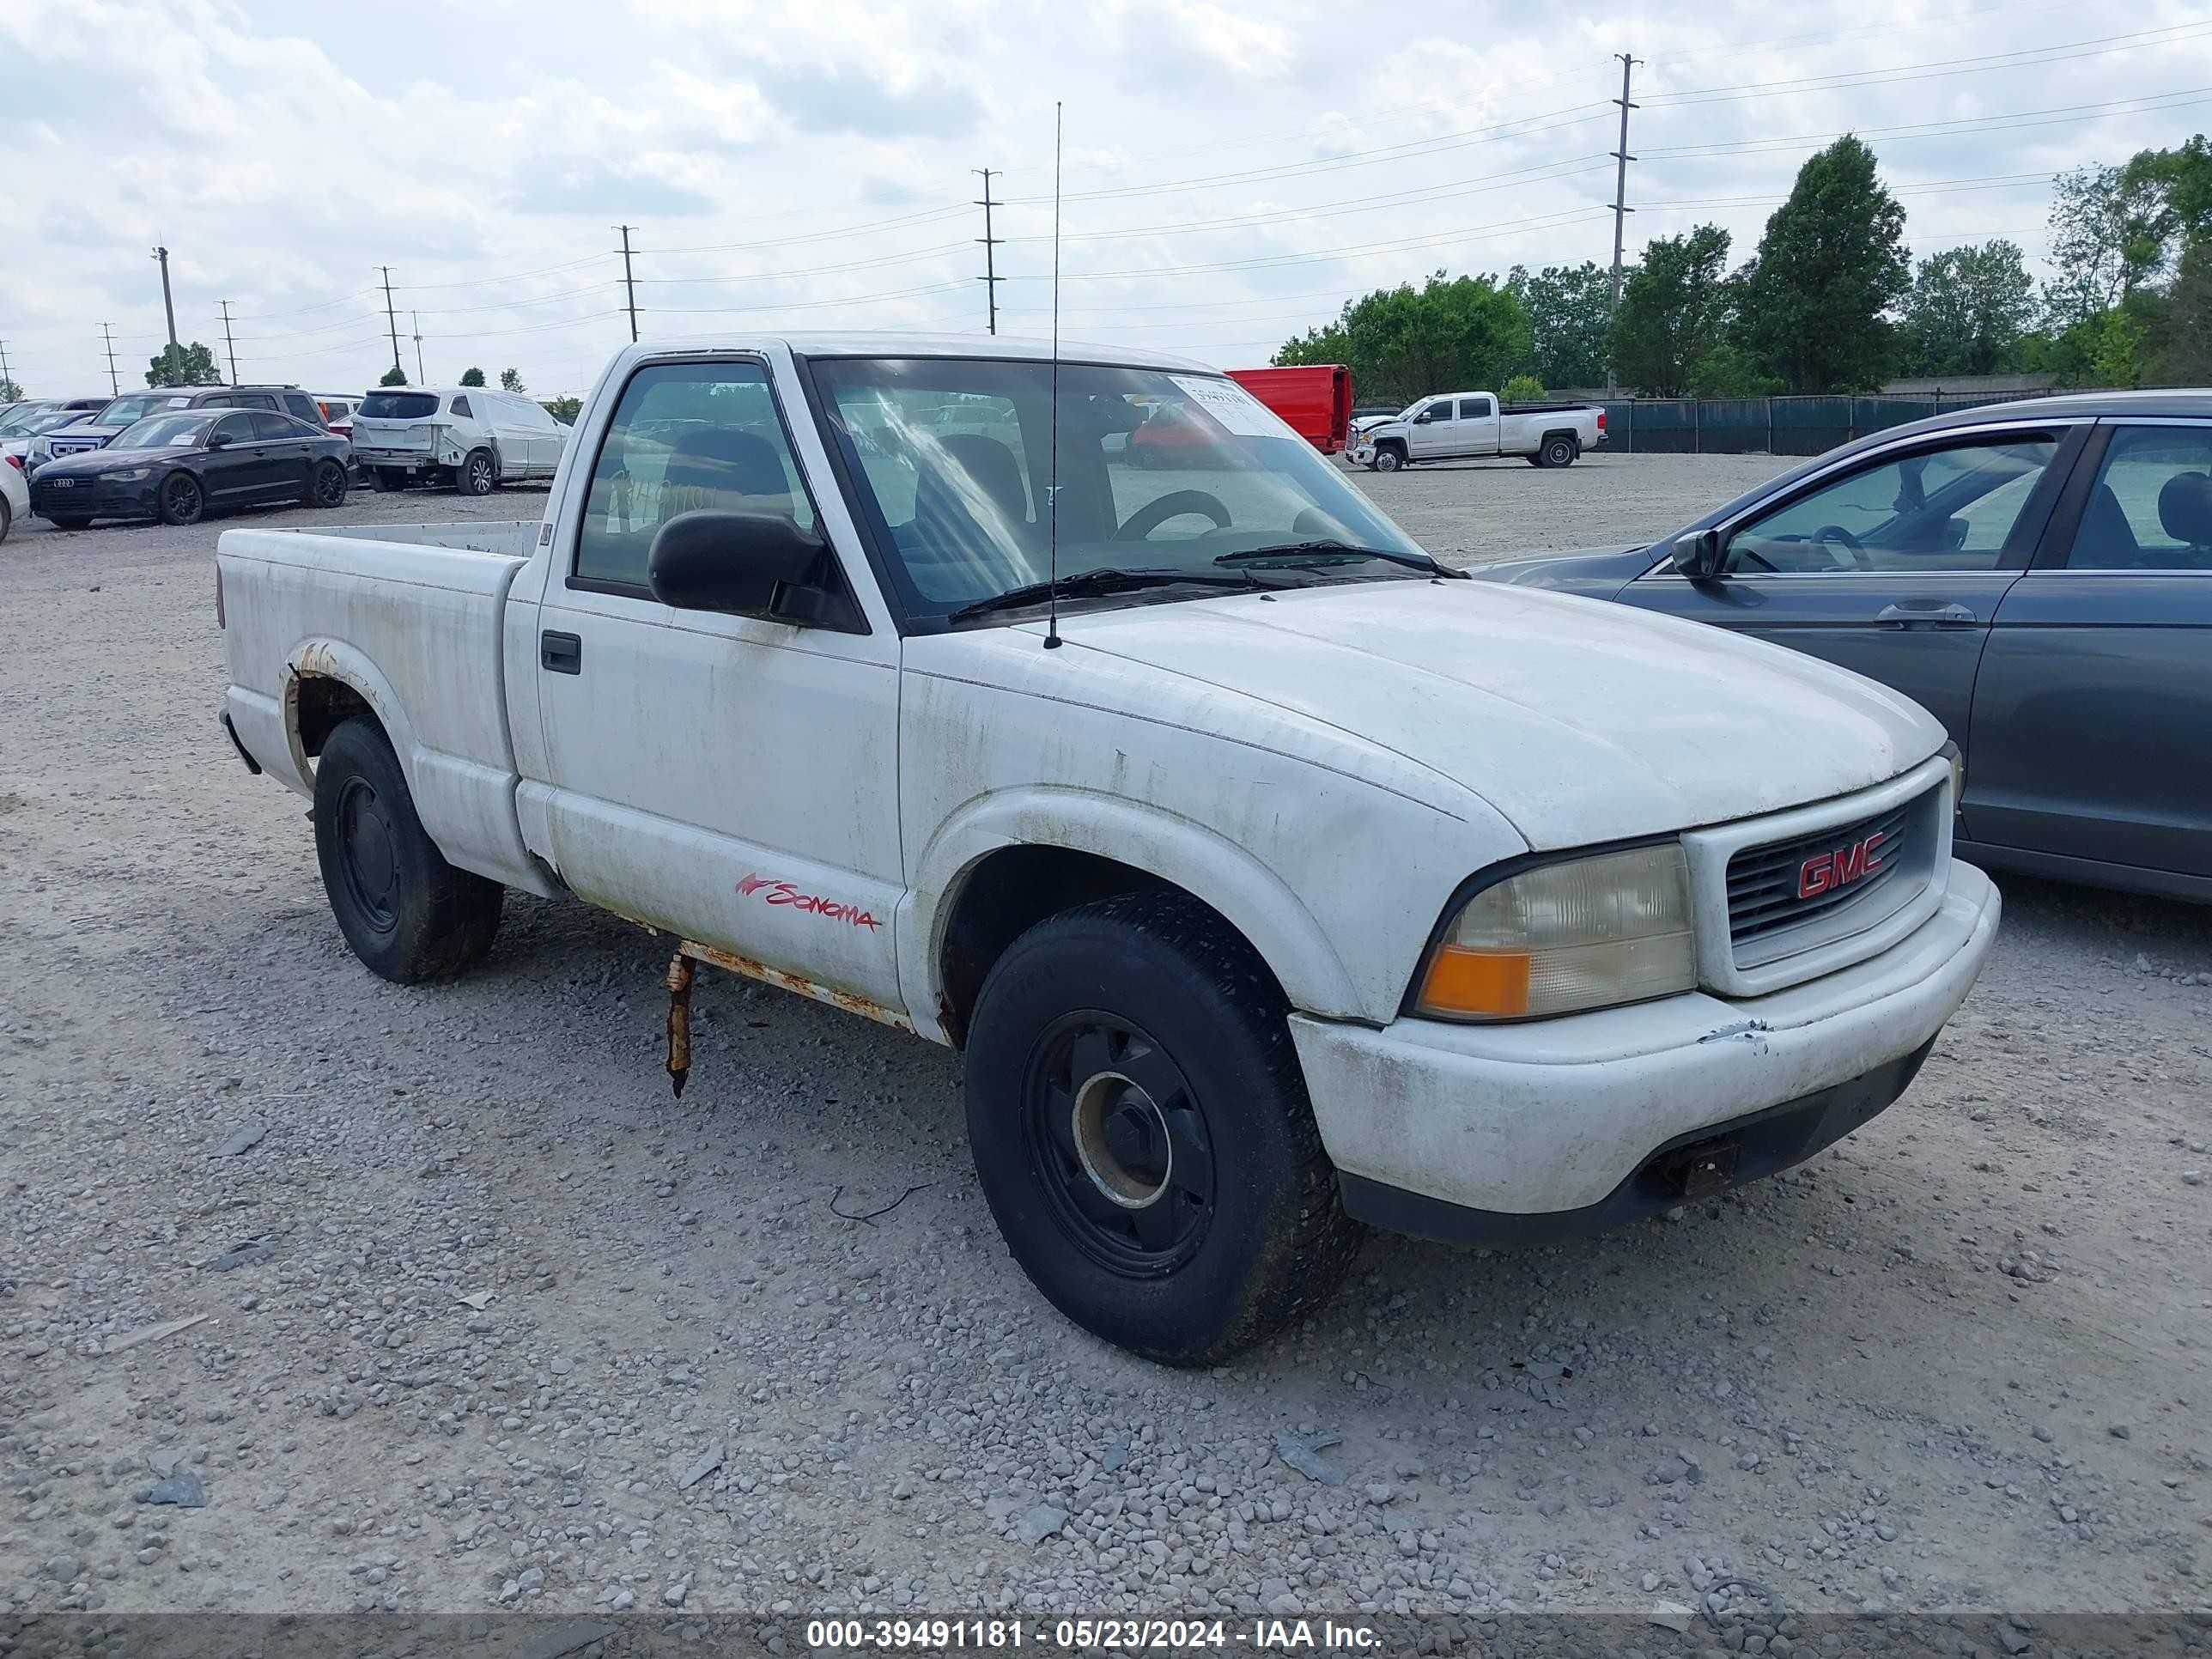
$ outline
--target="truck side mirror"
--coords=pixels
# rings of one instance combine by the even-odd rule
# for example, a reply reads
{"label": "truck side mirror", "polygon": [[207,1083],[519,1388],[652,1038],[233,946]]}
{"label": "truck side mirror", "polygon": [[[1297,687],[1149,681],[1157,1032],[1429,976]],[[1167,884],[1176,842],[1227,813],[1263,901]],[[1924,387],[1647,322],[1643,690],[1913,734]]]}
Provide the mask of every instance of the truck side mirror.
{"label": "truck side mirror", "polygon": [[675,609],[749,616],[848,632],[866,632],[866,626],[840,576],[834,556],[822,534],[784,515],[701,508],[678,514],[659,526],[647,552],[647,580],[654,598]]}
{"label": "truck side mirror", "polygon": [[1695,580],[1714,580],[1723,573],[1727,542],[1718,529],[1709,529],[1676,541],[1672,555],[1673,566],[1680,574]]}
{"label": "truck side mirror", "polygon": [[1433,410],[1425,409],[1413,418],[1413,423],[1419,424],[1431,423],[1433,417]]}

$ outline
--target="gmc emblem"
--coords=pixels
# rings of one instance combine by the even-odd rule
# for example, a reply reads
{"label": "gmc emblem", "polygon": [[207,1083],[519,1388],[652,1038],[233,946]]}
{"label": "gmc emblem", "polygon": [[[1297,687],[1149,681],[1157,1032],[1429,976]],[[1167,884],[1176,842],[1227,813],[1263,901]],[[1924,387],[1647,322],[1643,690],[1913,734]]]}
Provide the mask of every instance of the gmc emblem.
{"label": "gmc emblem", "polygon": [[1802,900],[1858,882],[1883,867],[1881,850],[1887,836],[1878,832],[1849,846],[1807,859],[1800,866],[1796,896]]}

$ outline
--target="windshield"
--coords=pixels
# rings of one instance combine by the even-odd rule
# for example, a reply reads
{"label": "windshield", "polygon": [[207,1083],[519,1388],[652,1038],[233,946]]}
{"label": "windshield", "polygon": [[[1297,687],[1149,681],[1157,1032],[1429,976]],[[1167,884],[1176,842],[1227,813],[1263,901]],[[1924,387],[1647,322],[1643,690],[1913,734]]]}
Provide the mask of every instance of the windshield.
{"label": "windshield", "polygon": [[111,441],[109,450],[141,449],[191,445],[199,441],[216,415],[198,413],[162,414],[137,422]]}
{"label": "windshield", "polygon": [[62,410],[49,410],[19,415],[0,427],[0,434],[10,437],[30,437],[55,430],[82,419],[83,412]]}
{"label": "windshield", "polygon": [[[1061,362],[1058,369],[1059,575],[1104,568],[1171,569],[1218,578],[1224,556],[1298,544],[1339,543],[1419,557],[1421,550],[1308,444],[1234,382],[1219,376]],[[1051,363],[967,359],[823,359],[813,367],[877,539],[890,552],[893,580],[911,612],[936,617],[1048,577],[1054,426]],[[1424,574],[1377,561],[1315,553],[1284,554],[1334,580],[1407,579]]]}
{"label": "windshield", "polygon": [[438,413],[440,398],[436,393],[396,391],[378,391],[368,393],[359,407],[358,415],[362,418],[373,420],[421,420]]}
{"label": "windshield", "polygon": [[184,410],[191,407],[191,395],[173,392],[151,392],[124,396],[112,401],[95,415],[82,417],[94,425],[114,428],[128,427],[150,415],[167,409]]}

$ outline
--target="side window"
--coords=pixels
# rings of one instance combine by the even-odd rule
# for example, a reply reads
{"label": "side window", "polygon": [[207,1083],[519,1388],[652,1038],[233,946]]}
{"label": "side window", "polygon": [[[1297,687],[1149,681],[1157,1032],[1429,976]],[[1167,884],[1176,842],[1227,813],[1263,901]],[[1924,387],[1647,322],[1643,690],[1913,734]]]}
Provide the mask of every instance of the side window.
{"label": "side window", "polygon": [[264,393],[239,392],[227,395],[215,401],[225,406],[248,409],[275,410],[277,406],[274,398]]}
{"label": "side window", "polygon": [[457,417],[466,419],[474,419],[469,399],[465,397],[456,396],[451,400],[451,413]]}
{"label": "side window", "polygon": [[574,562],[574,580],[644,590],[649,544],[663,522],[685,511],[714,508],[781,514],[811,528],[816,515],[788,445],[764,367],[749,362],[647,365],[626,386],[596,460]]}
{"label": "side window", "polygon": [[303,435],[297,423],[288,416],[279,414],[256,412],[250,417],[255,437],[262,441],[297,440]]}
{"label": "side window", "polygon": [[1438,398],[1430,405],[1427,412],[1432,423],[1448,422],[1455,420],[1455,404],[1451,398]]}
{"label": "side window", "polygon": [[1488,419],[1493,413],[1491,399],[1486,397],[1459,399],[1458,409],[1459,418],[1462,420]]}
{"label": "side window", "polygon": [[2212,428],[2115,428],[2067,559],[2067,568],[2212,571]]}
{"label": "side window", "polygon": [[1964,571],[1996,568],[2026,507],[2057,449],[2056,436],[2036,434],[1920,453],[1870,465],[1820,488],[1735,531],[1726,550],[1724,568],[1730,574],[1812,574],[1863,571]]}
{"label": "side window", "polygon": [[286,412],[296,418],[313,422],[319,418],[317,405],[302,393],[289,392],[283,394],[283,402]]}
{"label": "side window", "polygon": [[225,416],[216,423],[210,432],[210,437],[220,435],[234,445],[252,442],[252,433],[250,416],[240,413]]}

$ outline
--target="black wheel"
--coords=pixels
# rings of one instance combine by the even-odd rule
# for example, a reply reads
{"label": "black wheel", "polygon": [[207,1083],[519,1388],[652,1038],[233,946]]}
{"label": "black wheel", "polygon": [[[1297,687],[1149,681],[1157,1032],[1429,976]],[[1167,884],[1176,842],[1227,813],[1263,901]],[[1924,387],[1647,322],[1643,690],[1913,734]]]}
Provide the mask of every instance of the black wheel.
{"label": "black wheel", "polygon": [[306,504],[320,508],[336,508],[343,504],[349,489],[345,468],[334,459],[325,459],[317,465],[310,479],[305,496]]}
{"label": "black wheel", "polygon": [[1571,465],[1577,457],[1577,451],[1574,441],[1570,436],[1554,434],[1545,439],[1540,451],[1540,463],[1548,467],[1565,467]]}
{"label": "black wheel", "polygon": [[495,459],[488,450],[479,449],[469,453],[458,475],[460,487],[467,494],[478,496],[489,495],[497,486],[498,477]]}
{"label": "black wheel", "polygon": [[158,515],[162,522],[174,526],[187,526],[198,522],[205,512],[205,495],[198,480],[187,471],[173,472],[161,485],[157,499]]}
{"label": "black wheel", "polygon": [[398,761],[380,729],[367,719],[344,720],[328,738],[316,768],[313,814],[319,863],[332,913],[354,954],[379,975],[400,984],[459,974],[486,954],[497,932],[504,894],[502,885],[449,865],[420,824]]}
{"label": "black wheel", "polygon": [[1376,469],[1386,472],[1399,471],[1407,465],[1406,452],[1394,444],[1379,448],[1376,453],[1374,464]]}
{"label": "black wheel", "polygon": [[382,492],[396,492],[404,490],[406,486],[406,474],[403,469],[387,467],[377,467],[373,470],[376,488]]}
{"label": "black wheel", "polygon": [[1280,991],[1251,949],[1202,907],[1175,896],[1127,894],[1052,917],[1020,937],[993,968],[976,1001],[965,1057],[966,1115],[981,1186],[1012,1254],[1034,1283],[1071,1320],[1109,1341],[1172,1365],[1216,1364],[1321,1305],[1355,1255],[1363,1230],[1343,1212],[1289,1034]]}
{"label": "black wheel", "polygon": [[78,515],[58,516],[50,515],[50,520],[58,530],[73,531],[87,528],[92,522],[90,516]]}
{"label": "black wheel", "polygon": [[12,509],[5,498],[0,498],[0,544],[4,542],[12,526]]}

